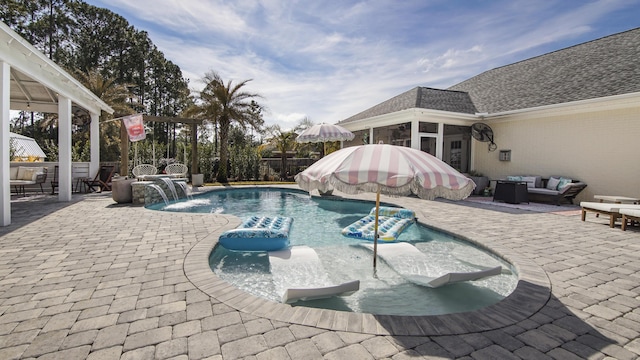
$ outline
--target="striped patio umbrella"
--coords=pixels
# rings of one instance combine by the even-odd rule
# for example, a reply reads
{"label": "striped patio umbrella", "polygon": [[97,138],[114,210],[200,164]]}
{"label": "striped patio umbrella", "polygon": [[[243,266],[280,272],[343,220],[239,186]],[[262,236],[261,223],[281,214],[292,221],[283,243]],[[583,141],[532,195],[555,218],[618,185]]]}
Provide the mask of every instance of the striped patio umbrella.
{"label": "striped patio umbrella", "polygon": [[321,159],[305,170],[294,177],[301,188],[307,191],[317,190],[324,192],[334,189],[350,194],[365,192],[373,192],[377,193],[374,232],[374,269],[376,264],[379,207],[381,193],[396,196],[414,194],[423,199],[431,200],[439,197],[454,200],[460,200],[469,196],[475,187],[475,183],[444,162],[425,152],[410,148],[385,144],[370,144],[341,149]]}
{"label": "striped patio umbrella", "polygon": [[295,140],[299,143],[337,141],[345,141],[352,140],[355,135],[348,130],[338,125],[321,123],[321,124],[313,125],[301,133]]}
{"label": "striped patio umbrella", "polygon": [[347,141],[352,140],[355,136],[352,132],[338,125],[321,123],[321,124],[313,125],[301,133],[295,140],[299,143],[312,143],[323,142],[323,155],[326,155],[326,146],[325,142],[330,141]]}

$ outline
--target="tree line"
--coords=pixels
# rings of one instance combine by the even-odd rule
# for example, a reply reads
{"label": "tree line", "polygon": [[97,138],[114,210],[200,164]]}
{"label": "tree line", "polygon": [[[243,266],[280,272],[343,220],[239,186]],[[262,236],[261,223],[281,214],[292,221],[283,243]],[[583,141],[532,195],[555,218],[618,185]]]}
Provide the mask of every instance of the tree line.
{"label": "tree line", "polygon": [[[201,171],[225,183],[230,175],[236,177],[248,167],[256,168],[259,148],[253,137],[247,139],[246,130],[252,129],[261,134],[272,134],[273,148],[295,148],[292,137],[296,130],[284,131],[277,127],[264,128],[263,105],[258,102],[261,98],[259,94],[245,91],[246,80],[237,82],[225,81],[214,70],[204,75],[205,88],[193,96],[179,66],[171,62],[153,43],[146,32],[137,30],[123,17],[109,10],[96,7],[79,0],[6,0],[0,3],[0,19],[56,63],[65,69],[115,110],[114,115],[102,114],[100,130],[101,161],[118,161],[122,155],[132,157],[138,156],[144,162],[158,158],[165,164],[179,157],[185,164],[190,153],[188,128],[170,122],[145,124],[151,136],[151,147],[148,143],[130,148],[137,153],[120,154],[120,122],[107,120],[135,113],[171,117],[188,117],[202,119],[208,126],[199,126],[199,154]],[[57,142],[53,139],[57,139],[57,114],[37,114],[22,112],[12,123],[12,130],[34,138],[43,145],[50,161],[57,161]],[[89,161],[89,113],[74,113],[73,161]],[[230,141],[231,134],[237,137],[238,132],[245,135],[245,140]],[[286,151],[282,151],[282,175],[285,176]],[[240,159],[250,159],[251,165],[244,164]],[[311,123],[307,120],[300,123],[302,127]],[[253,150],[239,149],[240,144]]]}

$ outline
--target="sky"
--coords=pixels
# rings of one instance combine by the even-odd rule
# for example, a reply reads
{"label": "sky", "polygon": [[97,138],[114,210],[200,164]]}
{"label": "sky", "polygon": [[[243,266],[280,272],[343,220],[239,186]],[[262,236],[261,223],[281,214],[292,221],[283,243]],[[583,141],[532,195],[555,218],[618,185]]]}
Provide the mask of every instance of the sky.
{"label": "sky", "polygon": [[89,4],[110,10],[122,16],[138,30],[147,32],[150,38],[166,58],[179,66],[194,93],[202,89],[204,73],[215,71],[226,81],[238,82],[251,79],[245,90],[262,95],[260,103],[266,107],[264,118],[267,125],[277,124],[289,130],[306,117],[314,123],[336,123],[417,86],[445,89],[469,78],[491,69],[620,32],[640,27],[640,1],[636,0],[349,0],[304,1],[288,0],[84,0]]}

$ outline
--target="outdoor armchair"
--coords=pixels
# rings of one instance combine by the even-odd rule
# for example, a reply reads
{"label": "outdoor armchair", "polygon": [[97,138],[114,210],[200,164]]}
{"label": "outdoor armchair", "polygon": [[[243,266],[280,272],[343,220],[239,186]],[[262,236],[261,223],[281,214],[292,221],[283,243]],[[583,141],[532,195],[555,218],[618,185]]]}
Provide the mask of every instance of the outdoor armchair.
{"label": "outdoor armchair", "polygon": [[111,191],[111,182],[112,178],[115,168],[113,165],[103,165],[98,172],[93,180],[89,179],[83,181],[87,187],[87,191],[89,192],[93,191],[100,192],[104,190]]}
{"label": "outdoor armchair", "polygon": [[132,174],[139,180],[144,180],[145,176],[151,175],[155,175],[157,172],[157,168],[154,166],[150,164],[139,164],[132,169]]}
{"label": "outdoor armchair", "polygon": [[178,163],[174,163],[166,166],[165,170],[164,170],[166,174],[170,175],[173,177],[179,178],[183,178],[187,176],[188,171],[188,167],[186,165]]}

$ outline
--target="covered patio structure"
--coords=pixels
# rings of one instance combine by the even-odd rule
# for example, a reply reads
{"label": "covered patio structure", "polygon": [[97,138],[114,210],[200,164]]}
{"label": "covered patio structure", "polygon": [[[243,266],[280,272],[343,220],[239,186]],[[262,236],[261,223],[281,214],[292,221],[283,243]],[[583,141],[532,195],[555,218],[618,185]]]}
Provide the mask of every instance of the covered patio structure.
{"label": "covered patio structure", "polygon": [[70,201],[72,190],[71,160],[72,146],[71,136],[73,112],[83,109],[90,113],[91,121],[90,133],[91,149],[90,173],[95,173],[99,166],[99,118],[102,110],[112,114],[114,110],[101,100],[74,78],[6,25],[0,21],[0,175],[0,226],[7,226],[11,224],[10,181],[10,134],[10,110],[17,110],[50,113],[57,113],[59,130],[59,193],[58,197],[60,201]]}

